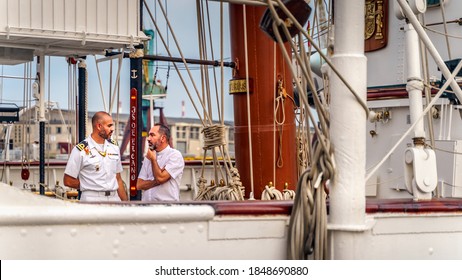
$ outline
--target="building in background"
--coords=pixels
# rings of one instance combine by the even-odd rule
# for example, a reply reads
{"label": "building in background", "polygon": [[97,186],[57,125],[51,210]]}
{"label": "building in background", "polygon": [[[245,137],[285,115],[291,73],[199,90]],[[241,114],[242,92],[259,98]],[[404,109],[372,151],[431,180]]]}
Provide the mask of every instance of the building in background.
{"label": "building in background", "polygon": [[[22,113],[19,122],[12,124],[3,125],[0,131],[0,161],[5,160],[5,152],[7,143],[6,138],[8,127],[11,127],[9,146],[9,161],[31,161],[38,160],[39,152],[39,125],[36,108],[32,108]],[[46,158],[66,160],[70,152],[78,141],[76,138],[76,115],[74,111],[54,109],[53,108],[46,111],[45,142],[45,152]],[[199,119],[189,118],[171,118],[167,117],[166,120],[171,130],[173,147],[179,150],[186,159],[202,159],[203,155],[203,143],[202,124]],[[113,114],[113,118],[116,124],[116,129],[112,137],[120,145],[123,141],[124,134],[129,118],[129,114]],[[232,122],[227,122],[226,125],[225,137],[228,141],[228,149],[231,157],[234,158],[234,127]],[[92,130],[91,123],[91,119],[95,112],[89,112],[86,127],[87,136]],[[128,157],[129,151],[128,145],[122,153],[122,154]],[[155,116],[154,121],[159,123],[159,117]]]}

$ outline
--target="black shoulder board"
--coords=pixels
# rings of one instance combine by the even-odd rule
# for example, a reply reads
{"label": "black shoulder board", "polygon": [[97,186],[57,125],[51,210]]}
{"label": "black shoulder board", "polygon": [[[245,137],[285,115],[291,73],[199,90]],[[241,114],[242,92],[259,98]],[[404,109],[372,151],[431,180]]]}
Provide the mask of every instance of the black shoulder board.
{"label": "black shoulder board", "polygon": [[117,142],[115,140],[111,139],[107,139],[107,141],[114,145],[118,146]]}
{"label": "black shoulder board", "polygon": [[85,141],[83,141],[76,145],[76,148],[80,151],[81,151],[86,147],[88,146],[88,142],[84,140]]}

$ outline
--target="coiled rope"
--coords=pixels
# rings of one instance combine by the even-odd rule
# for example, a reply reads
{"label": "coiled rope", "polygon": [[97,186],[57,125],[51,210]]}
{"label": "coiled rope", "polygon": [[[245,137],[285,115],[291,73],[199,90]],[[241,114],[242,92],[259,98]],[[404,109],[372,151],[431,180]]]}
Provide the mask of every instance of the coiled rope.
{"label": "coiled rope", "polygon": [[[204,134],[204,155],[201,176],[198,180],[197,184],[199,191],[196,200],[244,200],[244,188],[242,184],[238,170],[232,166],[230,161],[225,163],[224,165],[230,178],[228,184],[225,183],[224,179],[220,179],[220,184],[216,185],[212,180],[210,185],[206,185],[207,181],[204,177],[204,170],[206,155],[208,150],[213,150],[218,147],[224,154],[228,154],[226,150],[225,132],[227,128],[223,125],[211,125],[203,128],[201,132]],[[224,178],[225,177],[222,173],[220,177]]]}
{"label": "coiled rope", "polygon": [[[303,173],[298,181],[295,198],[289,225],[288,254],[288,259],[325,259],[327,255],[327,214],[326,201],[327,193],[324,187],[330,177],[334,175],[334,169],[331,165],[331,155],[325,154],[316,140],[314,150],[314,159],[318,159],[317,164],[314,168],[309,168]],[[325,170],[325,173],[319,170]]]}

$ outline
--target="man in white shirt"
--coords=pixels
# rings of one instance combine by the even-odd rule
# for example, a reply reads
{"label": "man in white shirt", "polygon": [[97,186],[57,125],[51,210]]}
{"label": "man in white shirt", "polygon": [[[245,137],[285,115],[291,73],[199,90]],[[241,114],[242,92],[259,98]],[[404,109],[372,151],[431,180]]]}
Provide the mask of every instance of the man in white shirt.
{"label": "man in white shirt", "polygon": [[123,181],[121,177],[122,167],[119,148],[114,141],[110,138],[114,130],[114,123],[111,116],[107,112],[100,111],[95,114],[92,119],[92,124],[93,130],[90,136],[75,146],[69,157],[64,174],[64,185],[76,189],[80,189],[81,193],[80,201],[115,201],[128,200],[128,196],[123,185]]}
{"label": "man in white shirt", "polygon": [[143,191],[142,196],[142,201],[179,201],[179,188],[184,168],[184,160],[181,152],[169,146],[170,136],[170,131],[168,127],[157,122],[150,130],[148,138],[149,149],[143,162],[137,181],[137,189]]}

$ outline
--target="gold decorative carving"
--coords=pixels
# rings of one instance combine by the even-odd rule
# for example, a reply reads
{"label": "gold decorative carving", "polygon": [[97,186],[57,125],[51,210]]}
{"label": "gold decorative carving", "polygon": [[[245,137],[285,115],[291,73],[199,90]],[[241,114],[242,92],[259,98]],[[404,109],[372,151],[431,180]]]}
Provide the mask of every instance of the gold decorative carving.
{"label": "gold decorative carving", "polygon": [[387,43],[388,23],[388,0],[366,0],[365,5],[365,29],[364,33],[365,37],[365,51],[371,51],[379,49],[385,47]]}

